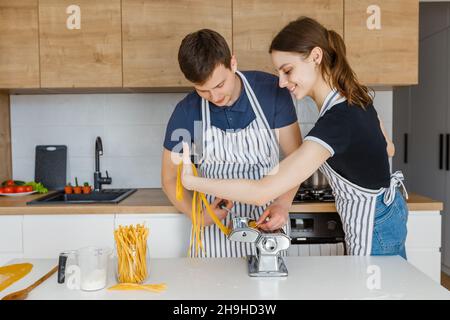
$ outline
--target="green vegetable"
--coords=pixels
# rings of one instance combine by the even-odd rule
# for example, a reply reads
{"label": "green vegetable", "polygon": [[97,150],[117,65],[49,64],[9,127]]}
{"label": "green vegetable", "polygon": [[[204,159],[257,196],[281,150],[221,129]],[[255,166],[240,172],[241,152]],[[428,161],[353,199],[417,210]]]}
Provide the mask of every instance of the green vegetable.
{"label": "green vegetable", "polygon": [[76,187],[80,186],[78,184],[78,180],[76,176],[75,179],[75,183]]}
{"label": "green vegetable", "polygon": [[88,182],[84,182],[84,186],[87,187],[89,187],[89,183]]}
{"label": "green vegetable", "polygon": [[[12,180],[14,181],[14,185],[17,186],[21,186],[25,185],[25,182],[24,181],[16,180]],[[7,181],[2,182],[2,186],[6,186],[6,185],[9,180],[5,180]]]}
{"label": "green vegetable", "polygon": [[33,181],[25,183],[25,186],[32,186],[34,191],[36,191],[40,194],[43,194],[48,192],[48,189],[44,187],[45,186],[41,183],[38,183]]}

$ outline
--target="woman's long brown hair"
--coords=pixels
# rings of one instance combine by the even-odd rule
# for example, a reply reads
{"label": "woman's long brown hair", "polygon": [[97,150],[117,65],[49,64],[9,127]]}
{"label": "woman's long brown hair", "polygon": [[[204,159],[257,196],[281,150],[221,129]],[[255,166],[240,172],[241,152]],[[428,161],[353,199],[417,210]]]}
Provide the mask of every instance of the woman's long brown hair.
{"label": "woman's long brown hair", "polygon": [[314,19],[306,17],[302,17],[291,22],[286,26],[276,35],[271,44],[269,51],[271,53],[274,51],[295,52],[307,58],[315,47],[320,47],[323,52],[323,57],[320,65],[322,77],[327,81],[330,86],[336,88],[342,96],[346,97],[350,105],[357,105],[363,108],[373,103],[373,92],[369,92],[369,88],[359,83],[356,75],[347,61],[345,44],[341,36],[333,30],[328,30]]}

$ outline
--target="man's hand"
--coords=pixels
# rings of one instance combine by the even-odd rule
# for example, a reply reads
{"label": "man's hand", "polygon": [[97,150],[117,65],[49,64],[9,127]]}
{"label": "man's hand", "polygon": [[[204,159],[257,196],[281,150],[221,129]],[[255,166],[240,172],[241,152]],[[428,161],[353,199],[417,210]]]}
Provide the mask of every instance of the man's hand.
{"label": "man's hand", "polygon": [[258,220],[257,223],[258,228],[267,231],[272,231],[280,229],[286,225],[288,221],[289,217],[289,211],[292,204],[285,201],[275,200],[264,212]]}
{"label": "man's hand", "polygon": [[[215,213],[219,220],[221,220],[225,219],[228,214],[228,213],[225,209],[221,209],[220,206],[225,203],[226,208],[230,211],[233,206],[233,202],[219,198],[215,198],[215,199],[211,205],[210,203],[210,206],[214,213]],[[214,222],[210,216],[206,211],[206,209],[204,209],[204,220],[205,226],[208,226],[213,224]]]}

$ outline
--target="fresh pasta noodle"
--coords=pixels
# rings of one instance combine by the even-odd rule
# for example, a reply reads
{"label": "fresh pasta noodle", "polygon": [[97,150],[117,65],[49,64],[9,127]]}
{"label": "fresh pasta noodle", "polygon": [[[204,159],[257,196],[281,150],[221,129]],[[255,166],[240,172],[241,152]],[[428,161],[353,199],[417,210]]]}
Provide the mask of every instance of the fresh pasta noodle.
{"label": "fresh pasta noodle", "polygon": [[[191,256],[191,248],[194,247],[194,256],[199,256],[200,250],[204,250],[203,246],[204,226],[204,217],[202,208],[202,204],[214,222],[224,234],[228,235],[230,231],[219,219],[211,208],[206,198],[205,194],[195,191],[193,192],[192,207],[192,218],[191,216],[192,224],[192,229],[190,242],[188,256]],[[179,201],[183,200],[183,188],[181,178],[183,162],[178,165],[177,171],[176,198]],[[198,177],[198,173],[195,166],[192,164],[194,175]]]}
{"label": "fresh pasta noodle", "polygon": [[154,292],[158,292],[158,293],[166,290],[168,286],[164,283],[158,284],[146,284],[126,283],[121,283],[116,285],[115,285],[108,288],[108,290],[123,290],[121,291],[130,290],[142,290]]}
{"label": "fresh pasta noodle", "polygon": [[132,225],[128,226],[121,226],[116,230],[114,231],[114,235],[117,251],[117,269],[118,281],[121,283],[142,283],[148,277],[147,264],[147,240],[149,231],[147,227],[138,224],[135,226]]}
{"label": "fresh pasta noodle", "polygon": [[23,263],[17,264],[8,265],[0,267],[0,292],[8,287],[28,274],[32,269],[33,265],[29,263]]}
{"label": "fresh pasta noodle", "polygon": [[248,224],[249,227],[252,228],[257,229],[258,227],[258,226],[255,220],[250,220]]}

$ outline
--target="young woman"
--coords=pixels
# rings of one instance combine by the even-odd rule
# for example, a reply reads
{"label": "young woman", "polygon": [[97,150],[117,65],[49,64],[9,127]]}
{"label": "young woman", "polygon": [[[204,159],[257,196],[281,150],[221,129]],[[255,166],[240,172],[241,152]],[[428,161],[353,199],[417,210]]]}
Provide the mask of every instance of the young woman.
{"label": "young woman", "polygon": [[[189,156],[189,146],[184,143],[184,155],[183,184],[187,189],[196,190],[219,197],[259,205],[279,196],[305,180],[318,169],[327,177],[336,199],[336,207],[344,226],[346,246],[349,255],[400,255],[406,259],[405,242],[407,232],[406,227],[408,211],[404,197],[396,187],[403,186],[403,176],[400,171],[390,174],[388,157],[394,155],[394,146],[388,138],[373,106],[373,101],[367,87],[359,83],[355,74],[347,62],[345,45],[340,35],[333,31],[325,28],[315,20],[306,17],[302,17],[290,23],[273,39],[270,49],[273,62],[279,74],[279,87],[287,87],[299,100],[309,95],[316,103],[319,110],[319,118],[314,127],[304,139],[304,143],[261,180],[225,180],[207,179],[193,176]],[[283,222],[275,216],[264,215],[256,222],[267,229],[276,229],[282,227]]]}

